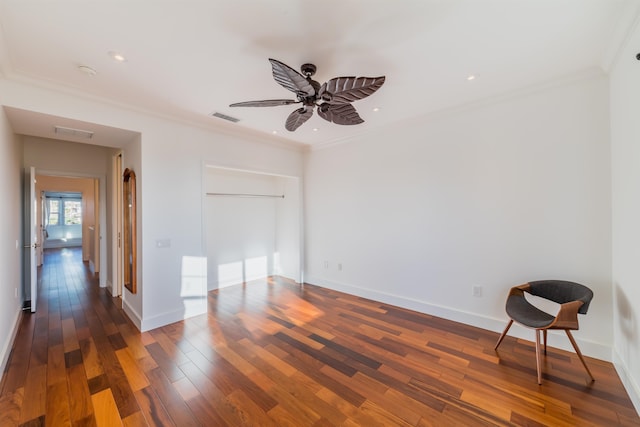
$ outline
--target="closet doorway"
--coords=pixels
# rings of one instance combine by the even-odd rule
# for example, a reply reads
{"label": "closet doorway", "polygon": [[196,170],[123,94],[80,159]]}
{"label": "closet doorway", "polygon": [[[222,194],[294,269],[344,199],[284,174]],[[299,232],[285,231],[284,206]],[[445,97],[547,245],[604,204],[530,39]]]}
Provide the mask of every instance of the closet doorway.
{"label": "closet doorway", "polygon": [[277,275],[302,283],[301,254],[302,250],[301,227],[301,191],[299,178],[206,166],[204,184],[205,191],[204,220],[208,291]]}

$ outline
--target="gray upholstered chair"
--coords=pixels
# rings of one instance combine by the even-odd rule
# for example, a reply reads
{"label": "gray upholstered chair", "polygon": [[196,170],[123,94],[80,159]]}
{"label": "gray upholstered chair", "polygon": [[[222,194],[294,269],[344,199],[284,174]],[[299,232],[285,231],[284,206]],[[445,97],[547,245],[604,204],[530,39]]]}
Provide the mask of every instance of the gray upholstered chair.
{"label": "gray upholstered chair", "polygon": [[[573,282],[557,280],[542,280],[531,282],[511,288],[506,303],[506,312],[511,319],[493,349],[497,350],[514,321],[528,328],[535,329],[536,339],[536,356],[538,384],[542,384],[541,363],[541,355],[540,332],[543,331],[544,341],[544,351],[546,355],[547,339],[547,329],[560,329],[565,331],[574,349],[593,382],[595,380],[588,367],[570,331],[579,329],[578,314],[586,314],[594,293],[586,286]],[[539,309],[530,303],[525,297],[525,292],[560,304],[560,309],[555,316]]]}

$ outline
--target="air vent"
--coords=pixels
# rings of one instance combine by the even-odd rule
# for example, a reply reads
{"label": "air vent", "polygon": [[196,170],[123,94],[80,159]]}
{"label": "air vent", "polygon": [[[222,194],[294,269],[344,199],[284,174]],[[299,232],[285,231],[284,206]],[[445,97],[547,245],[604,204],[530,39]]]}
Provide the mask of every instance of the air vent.
{"label": "air vent", "polygon": [[55,126],[55,133],[57,134],[69,136],[73,136],[81,138],[90,139],[94,136],[94,132],[85,130],[71,128],[67,127],[59,126]]}
{"label": "air vent", "polygon": [[216,117],[225,120],[235,123],[239,122],[241,120],[234,117],[229,116],[218,112],[215,112],[211,114],[212,117]]}

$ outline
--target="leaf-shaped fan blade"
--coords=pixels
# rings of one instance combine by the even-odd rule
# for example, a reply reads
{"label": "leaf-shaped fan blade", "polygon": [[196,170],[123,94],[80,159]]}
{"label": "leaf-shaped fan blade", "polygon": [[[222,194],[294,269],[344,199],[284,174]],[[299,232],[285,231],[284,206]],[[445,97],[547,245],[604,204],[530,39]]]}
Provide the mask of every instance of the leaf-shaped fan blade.
{"label": "leaf-shaped fan blade", "polygon": [[319,91],[319,97],[332,104],[341,104],[350,103],[354,101],[362,99],[374,93],[382,86],[385,81],[385,76],[379,77],[336,77],[323,84]]}
{"label": "leaf-shaped fan blade", "polygon": [[290,114],[286,121],[285,128],[290,131],[294,131],[303,124],[311,117],[313,113],[313,109],[309,108],[302,107],[302,108],[296,110]]}
{"label": "leaf-shaped fan blade", "polygon": [[303,75],[285,64],[274,59],[269,59],[272,65],[273,75],[274,79],[282,86],[291,91],[304,97],[315,95],[315,90]]}
{"label": "leaf-shaped fan blade", "polygon": [[230,105],[230,107],[261,107],[278,106],[299,103],[300,101],[284,99],[275,99],[273,100],[267,100],[251,101],[235,103]]}
{"label": "leaf-shaped fan blade", "polygon": [[354,107],[350,104],[335,104],[323,103],[318,109],[318,114],[327,121],[342,125],[355,125],[365,122],[359,115]]}

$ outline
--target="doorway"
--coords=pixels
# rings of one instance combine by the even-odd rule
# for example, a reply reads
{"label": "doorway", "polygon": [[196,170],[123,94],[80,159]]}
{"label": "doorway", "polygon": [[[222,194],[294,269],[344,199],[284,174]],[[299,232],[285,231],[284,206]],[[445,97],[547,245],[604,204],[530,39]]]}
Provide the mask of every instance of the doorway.
{"label": "doorway", "polygon": [[88,263],[90,270],[96,277],[100,277],[101,262],[100,227],[101,220],[100,211],[100,187],[98,178],[88,178],[51,175],[41,172],[36,174],[36,194],[40,194],[40,201],[37,208],[37,228],[40,232],[42,244],[38,253],[38,265],[42,265],[45,261],[44,250],[49,249],[69,247],[81,247],[81,261]]}
{"label": "doorway", "polygon": [[78,192],[44,191],[41,196],[42,212],[42,249],[47,249],[69,247],[82,247],[83,233],[83,202],[82,193]]}

